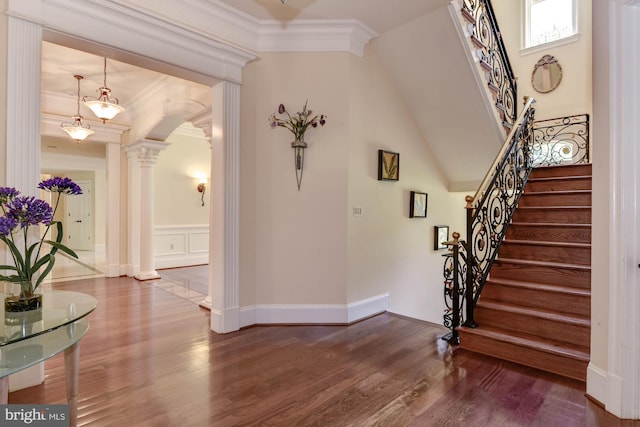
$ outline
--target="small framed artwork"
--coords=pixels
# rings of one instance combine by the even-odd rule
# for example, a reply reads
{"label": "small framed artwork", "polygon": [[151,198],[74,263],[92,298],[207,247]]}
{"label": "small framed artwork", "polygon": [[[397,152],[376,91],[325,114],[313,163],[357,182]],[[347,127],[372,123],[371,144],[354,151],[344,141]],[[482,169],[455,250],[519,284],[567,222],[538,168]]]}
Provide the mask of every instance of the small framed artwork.
{"label": "small framed artwork", "polygon": [[445,225],[438,225],[434,227],[434,250],[446,249],[448,246],[442,243],[449,241],[449,227]]}
{"label": "small framed artwork", "polygon": [[386,180],[399,181],[399,153],[392,152],[383,150],[378,150],[378,180]]}
{"label": "small framed artwork", "polygon": [[410,200],[410,218],[427,218],[427,205],[428,195],[425,193],[411,191]]}

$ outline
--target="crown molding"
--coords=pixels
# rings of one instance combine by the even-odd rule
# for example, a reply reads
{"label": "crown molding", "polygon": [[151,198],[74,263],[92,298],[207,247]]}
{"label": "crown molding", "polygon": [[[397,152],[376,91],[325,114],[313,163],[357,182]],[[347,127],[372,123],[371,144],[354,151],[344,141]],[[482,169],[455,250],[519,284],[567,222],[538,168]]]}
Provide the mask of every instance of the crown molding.
{"label": "crown molding", "polygon": [[[188,64],[189,69],[207,77],[236,82],[241,82],[241,71],[246,63],[256,58],[255,54],[224,41],[219,40],[210,32],[186,27],[170,17],[162,18],[159,13],[152,14],[129,2],[114,0],[86,0],[79,2],[75,0],[9,0],[7,11],[8,15],[41,25],[46,29],[56,34],[67,35],[101,44],[178,67]],[[194,16],[197,11],[191,11]]]}
{"label": "crown molding", "polygon": [[290,22],[284,27],[280,21],[261,21],[260,24],[257,50],[263,52],[326,52],[347,51],[359,56],[363,55],[365,45],[372,39],[378,36],[377,33],[357,20],[302,20]]}

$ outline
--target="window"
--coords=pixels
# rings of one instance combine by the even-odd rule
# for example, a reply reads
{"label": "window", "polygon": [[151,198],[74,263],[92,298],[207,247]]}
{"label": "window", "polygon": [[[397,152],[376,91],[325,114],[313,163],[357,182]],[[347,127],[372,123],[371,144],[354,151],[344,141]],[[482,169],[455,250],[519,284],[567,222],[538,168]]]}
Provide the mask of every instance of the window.
{"label": "window", "polygon": [[525,21],[524,48],[534,47],[543,44],[565,39],[577,34],[576,4],[577,0],[525,0]]}

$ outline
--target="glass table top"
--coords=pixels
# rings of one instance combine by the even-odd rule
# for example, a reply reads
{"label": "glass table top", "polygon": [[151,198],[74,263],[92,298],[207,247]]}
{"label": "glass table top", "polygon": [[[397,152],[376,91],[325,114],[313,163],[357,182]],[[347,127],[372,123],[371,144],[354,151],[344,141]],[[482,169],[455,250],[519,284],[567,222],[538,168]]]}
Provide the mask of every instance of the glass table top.
{"label": "glass table top", "polygon": [[92,296],[78,292],[68,291],[49,290],[42,292],[43,297],[42,308],[28,312],[16,313],[5,313],[3,304],[6,294],[0,292],[0,349],[4,346],[41,335],[71,324],[91,313],[97,307],[97,300]]}

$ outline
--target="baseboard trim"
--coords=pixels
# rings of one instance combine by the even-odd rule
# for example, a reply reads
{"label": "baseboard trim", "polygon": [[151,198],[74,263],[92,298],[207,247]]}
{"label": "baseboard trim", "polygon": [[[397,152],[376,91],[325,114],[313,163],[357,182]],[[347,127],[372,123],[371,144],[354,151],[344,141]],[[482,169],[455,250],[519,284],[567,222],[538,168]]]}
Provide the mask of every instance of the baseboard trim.
{"label": "baseboard trim", "polygon": [[607,398],[607,373],[603,370],[596,366],[591,362],[590,362],[587,369],[587,393],[590,397],[606,406]]}
{"label": "baseboard trim", "polygon": [[389,294],[387,293],[348,304],[268,304],[248,306],[240,309],[240,327],[263,324],[350,324],[371,316],[387,311],[389,303]]}
{"label": "baseboard trim", "polygon": [[239,307],[233,307],[222,311],[211,307],[210,311],[211,319],[211,330],[219,334],[223,334],[239,330],[241,326],[239,323],[240,315],[240,311]]}

